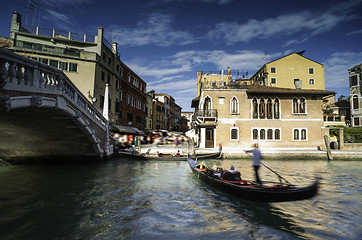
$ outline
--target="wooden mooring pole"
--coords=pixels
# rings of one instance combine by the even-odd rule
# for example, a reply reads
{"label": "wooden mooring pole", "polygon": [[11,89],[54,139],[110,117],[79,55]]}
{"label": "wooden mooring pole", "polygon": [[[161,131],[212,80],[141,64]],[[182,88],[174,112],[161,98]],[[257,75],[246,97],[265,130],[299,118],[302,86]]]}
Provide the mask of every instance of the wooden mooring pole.
{"label": "wooden mooring pole", "polygon": [[325,143],[327,152],[327,155],[328,161],[333,160],[333,159],[330,147],[330,139],[328,135],[325,135],[324,138]]}

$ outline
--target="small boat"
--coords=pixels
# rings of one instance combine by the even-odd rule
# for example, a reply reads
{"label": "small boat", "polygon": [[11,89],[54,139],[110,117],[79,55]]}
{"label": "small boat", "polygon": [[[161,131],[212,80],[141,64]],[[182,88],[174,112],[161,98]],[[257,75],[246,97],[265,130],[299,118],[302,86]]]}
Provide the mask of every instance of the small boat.
{"label": "small boat", "polygon": [[319,181],[317,180],[309,186],[303,187],[297,187],[289,183],[268,182],[261,185],[254,182],[240,179],[236,180],[226,180],[215,175],[215,171],[198,162],[190,156],[188,156],[188,162],[194,174],[200,179],[206,183],[219,189],[230,193],[241,198],[259,202],[278,202],[302,200],[310,198],[316,195],[318,190]]}
{"label": "small boat", "polygon": [[[157,155],[153,156],[151,155],[140,155],[143,156],[139,159],[142,160],[157,160],[176,161],[185,161],[187,160],[187,156],[183,155],[175,156],[177,155],[159,153],[157,157]],[[221,159],[223,156],[222,151],[222,147],[220,147],[219,150],[219,152],[214,153],[196,154],[192,155],[193,158],[198,159]]]}

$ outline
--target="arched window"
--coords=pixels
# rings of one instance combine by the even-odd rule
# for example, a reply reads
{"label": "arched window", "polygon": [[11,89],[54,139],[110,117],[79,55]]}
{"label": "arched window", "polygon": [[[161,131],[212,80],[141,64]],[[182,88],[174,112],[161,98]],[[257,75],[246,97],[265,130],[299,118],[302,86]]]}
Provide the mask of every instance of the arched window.
{"label": "arched window", "polygon": [[271,119],[273,118],[272,109],[272,100],[269,98],[268,98],[266,106],[267,119]]}
{"label": "arched window", "polygon": [[265,102],[263,98],[260,100],[259,109],[259,115],[260,119],[265,119]]}
{"label": "arched window", "polygon": [[231,128],[231,140],[237,140],[238,138],[238,129],[237,128],[233,128],[232,130]]}
{"label": "arched window", "polygon": [[258,103],[256,98],[254,98],[252,103],[253,105],[253,119],[257,119],[258,117]]}
{"label": "arched window", "polygon": [[260,132],[260,138],[261,140],[265,140],[265,129],[261,129]]}
{"label": "arched window", "polygon": [[206,97],[204,101],[204,116],[209,117],[211,116],[211,99],[210,97]]}
{"label": "arched window", "polygon": [[302,129],[301,132],[301,140],[307,140],[307,133],[306,129]]}
{"label": "arched window", "polygon": [[280,130],[278,129],[276,129],[274,133],[274,136],[275,140],[280,140]]}
{"label": "arched window", "polygon": [[355,94],[352,98],[352,102],[353,108],[351,109],[355,109],[353,110],[358,109],[359,109],[358,98],[357,94],[356,96]]}
{"label": "arched window", "polygon": [[237,114],[238,112],[238,101],[236,97],[233,97],[231,100],[231,113],[233,114]]}
{"label": "arched window", "polygon": [[258,131],[259,130],[255,129],[253,131],[253,140],[257,140],[258,138]]}
{"label": "arched window", "polygon": [[272,140],[273,138],[273,130],[272,129],[268,129],[267,132],[267,138],[268,140]]}
{"label": "arched window", "polygon": [[299,140],[299,130],[298,129],[294,129],[293,133],[294,131],[293,135],[294,134],[293,140],[294,139],[295,140]]}
{"label": "arched window", "polygon": [[293,98],[293,113],[299,113],[299,106],[298,99],[297,98]]}
{"label": "arched window", "polygon": [[302,113],[306,113],[306,107],[305,109],[306,102],[304,98],[301,98],[300,101],[300,111],[298,112]]}
{"label": "arched window", "polygon": [[277,97],[274,101],[274,119],[279,119],[279,109],[280,105],[279,100]]}

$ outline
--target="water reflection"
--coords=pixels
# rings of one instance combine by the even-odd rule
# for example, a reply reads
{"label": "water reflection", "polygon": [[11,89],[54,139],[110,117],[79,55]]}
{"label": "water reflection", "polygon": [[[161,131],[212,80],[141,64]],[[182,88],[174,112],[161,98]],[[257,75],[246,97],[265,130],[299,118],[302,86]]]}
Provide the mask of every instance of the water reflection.
{"label": "water reflection", "polygon": [[[7,239],[229,239],[360,239],[361,207],[361,164],[357,162],[295,161],[271,161],[266,164],[291,182],[306,186],[316,172],[322,177],[320,193],[313,199],[295,202],[277,203],[256,203],[242,200],[207,185],[197,179],[192,173],[186,162],[139,162],[132,160],[121,159],[98,164],[69,166],[16,166],[0,168],[0,239]],[[245,179],[253,178],[250,160],[226,160],[214,160],[206,162],[209,166],[216,165],[228,169],[232,164],[240,171]],[[264,180],[276,180],[275,175],[263,168],[261,174]]]}

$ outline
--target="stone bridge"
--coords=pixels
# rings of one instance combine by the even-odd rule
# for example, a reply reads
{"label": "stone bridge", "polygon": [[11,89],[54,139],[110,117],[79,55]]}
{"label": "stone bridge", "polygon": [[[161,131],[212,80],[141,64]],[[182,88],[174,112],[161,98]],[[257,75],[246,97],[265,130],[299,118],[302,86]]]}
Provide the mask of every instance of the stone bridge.
{"label": "stone bridge", "polygon": [[0,47],[0,159],[13,163],[21,163],[33,161],[45,161],[66,160],[70,161],[96,159],[110,154],[112,150],[109,143],[108,122],[102,115],[75,86],[72,82],[62,71],[16,54]]}

